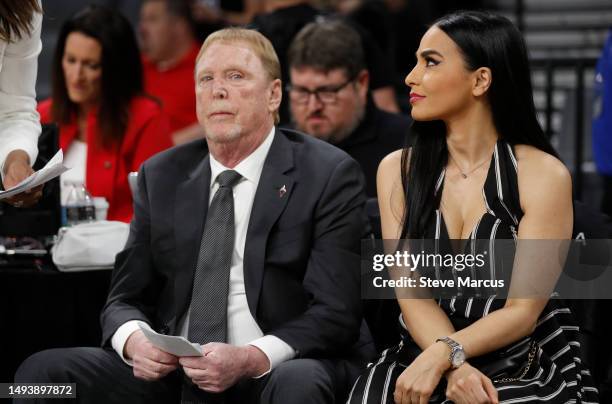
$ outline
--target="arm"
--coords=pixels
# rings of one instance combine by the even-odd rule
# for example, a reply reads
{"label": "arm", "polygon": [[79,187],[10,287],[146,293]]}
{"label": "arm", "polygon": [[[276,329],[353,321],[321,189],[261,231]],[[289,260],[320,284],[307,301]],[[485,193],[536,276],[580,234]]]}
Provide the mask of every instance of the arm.
{"label": "arm", "polygon": [[155,283],[155,277],[150,248],[150,226],[149,207],[147,191],[146,170],[144,164],[138,175],[138,193],[134,197],[134,216],[130,225],[130,234],[124,250],[119,253],[116,258],[108,298],[101,314],[101,320],[103,345],[109,345],[111,339],[120,326],[130,320],[140,320],[150,325],[156,297],[151,292],[152,287]]}
{"label": "arm", "polygon": [[365,200],[363,175],[360,168],[354,160],[347,157],[338,163],[331,173],[314,211],[313,244],[302,284],[306,291],[311,297],[309,306],[303,314],[269,333],[283,340],[296,350],[297,356],[308,357],[323,353],[328,354],[335,354],[346,351],[358,338],[361,321],[361,303],[359,282],[360,264],[360,239],[367,225],[364,209]]}
{"label": "arm", "polygon": [[[33,17],[33,29],[31,35],[23,38],[15,43],[7,43],[4,52],[4,58],[0,60],[2,67],[0,74],[0,173],[2,177],[4,189],[9,189],[28,177],[33,171],[31,167],[34,163],[38,153],[37,144],[41,129],[38,114],[36,110],[35,89],[37,70],[37,59],[42,47],[40,39],[42,15],[37,13]],[[32,190],[21,193],[7,200],[11,205],[28,207],[36,203],[42,195],[42,187],[38,187]]]}
{"label": "arm", "polygon": [[3,176],[7,169],[4,161],[12,150],[21,150],[28,156],[30,165],[35,162],[38,152],[37,147],[38,137],[41,131],[39,116],[36,110],[35,87],[37,72],[37,59],[42,47],[40,38],[42,19],[42,14],[34,14],[33,21],[33,29],[31,35],[13,43],[8,43],[4,52],[4,57],[1,61],[2,67],[0,74],[0,160]]}
{"label": "arm", "polygon": [[130,226],[130,234],[124,250],[117,255],[108,298],[101,314],[103,347],[110,344],[126,363],[133,366],[134,377],[150,381],[160,379],[178,367],[178,358],[162,351],[151,344],[137,326],[139,322],[149,327],[157,296],[157,285],[150,253],[150,221],[145,169],[144,165],[138,175],[138,193],[134,198],[134,216]]}
{"label": "arm", "polygon": [[[399,239],[402,227],[401,222],[405,207],[403,188],[401,182],[401,149],[390,154],[381,161],[377,174],[377,191],[379,202],[383,239]],[[454,333],[454,328],[447,315],[433,299],[398,299],[405,325],[411,336],[421,349],[425,349],[434,343],[437,338]]]}

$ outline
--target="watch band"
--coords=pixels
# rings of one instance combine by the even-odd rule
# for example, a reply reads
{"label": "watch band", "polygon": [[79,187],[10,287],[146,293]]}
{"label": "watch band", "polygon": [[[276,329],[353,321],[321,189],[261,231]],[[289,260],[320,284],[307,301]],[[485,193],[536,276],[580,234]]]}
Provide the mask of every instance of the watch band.
{"label": "watch band", "polygon": [[450,349],[450,353],[448,359],[451,365],[451,369],[455,369],[466,361],[464,359],[459,359],[460,363],[455,364],[454,358],[455,360],[455,355],[460,354],[464,358],[464,352],[463,347],[461,344],[447,336],[447,337],[440,338],[436,339],[436,343],[441,342],[445,343]]}

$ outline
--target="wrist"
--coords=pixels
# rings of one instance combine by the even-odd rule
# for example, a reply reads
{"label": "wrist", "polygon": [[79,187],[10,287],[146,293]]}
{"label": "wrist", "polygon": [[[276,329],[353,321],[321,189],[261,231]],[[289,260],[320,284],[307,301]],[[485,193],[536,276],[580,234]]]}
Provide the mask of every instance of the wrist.
{"label": "wrist", "polygon": [[135,330],[137,331],[132,332],[127,339],[124,345],[123,352],[123,357],[127,360],[132,360],[133,356],[134,346],[138,337],[138,333],[142,333],[143,332],[139,330]]}
{"label": "wrist", "polygon": [[450,369],[451,371],[451,364],[449,360],[450,350],[448,346],[441,341],[436,342],[428,348],[432,353],[435,357],[435,362],[439,370],[444,373]]}
{"label": "wrist", "polygon": [[18,149],[10,152],[6,157],[4,166],[5,170],[11,165],[11,164],[20,162],[25,164],[30,165],[30,159],[28,154],[23,150]]}
{"label": "wrist", "polygon": [[455,369],[462,365],[465,362],[466,358],[465,352],[463,347],[460,343],[449,337],[444,337],[436,339],[436,343],[441,343],[447,347],[447,352],[449,352],[448,359],[450,369]]}
{"label": "wrist", "polygon": [[265,353],[258,348],[252,345],[246,345],[244,348],[246,352],[245,374],[247,377],[254,378],[258,377],[269,371],[270,367],[270,363]]}

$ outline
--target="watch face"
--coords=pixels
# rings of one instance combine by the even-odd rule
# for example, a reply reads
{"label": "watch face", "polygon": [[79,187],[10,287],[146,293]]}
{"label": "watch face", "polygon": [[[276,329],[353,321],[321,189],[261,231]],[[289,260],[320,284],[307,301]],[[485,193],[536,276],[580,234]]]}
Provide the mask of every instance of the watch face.
{"label": "watch face", "polygon": [[465,362],[465,354],[463,350],[459,349],[453,352],[452,359],[452,365],[453,367],[457,367],[461,365]]}

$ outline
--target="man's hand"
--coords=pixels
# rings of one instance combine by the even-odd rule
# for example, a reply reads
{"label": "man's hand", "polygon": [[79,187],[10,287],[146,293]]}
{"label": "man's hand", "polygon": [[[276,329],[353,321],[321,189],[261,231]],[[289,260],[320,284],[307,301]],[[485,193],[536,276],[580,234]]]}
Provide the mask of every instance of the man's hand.
{"label": "man's hand", "polygon": [[239,347],[222,343],[210,343],[202,346],[204,357],[181,357],[179,361],[188,377],[201,389],[213,393],[220,393],[229,388],[243,378],[260,376],[268,370],[270,366],[267,356],[260,350],[252,345],[248,345]]}
{"label": "man's hand", "polygon": [[137,330],[129,336],[124,347],[124,357],[133,361],[133,375],[138,378],[149,381],[154,381],[163,378],[169,373],[178,368],[178,358],[159,349],[150,343],[141,330]]}
{"label": "man's hand", "polygon": [[[4,164],[3,185],[5,190],[13,187],[33,173],[33,169],[31,168],[28,154],[22,150],[15,150],[8,154]],[[42,185],[39,186],[6,199],[7,202],[17,207],[29,207],[37,203],[42,195]]]}
{"label": "man's hand", "polygon": [[428,402],[431,395],[434,391],[447,368],[450,366],[448,359],[448,349],[445,344],[441,344],[435,343],[421,353],[400,375],[397,379],[394,394],[394,399],[396,404],[424,404]]}
{"label": "man's hand", "polygon": [[489,378],[478,370],[467,363],[465,363],[456,369],[448,372],[446,375],[448,383],[446,393],[446,397],[451,400],[456,404],[495,404],[499,403],[497,391]]}

